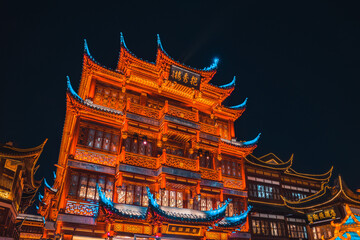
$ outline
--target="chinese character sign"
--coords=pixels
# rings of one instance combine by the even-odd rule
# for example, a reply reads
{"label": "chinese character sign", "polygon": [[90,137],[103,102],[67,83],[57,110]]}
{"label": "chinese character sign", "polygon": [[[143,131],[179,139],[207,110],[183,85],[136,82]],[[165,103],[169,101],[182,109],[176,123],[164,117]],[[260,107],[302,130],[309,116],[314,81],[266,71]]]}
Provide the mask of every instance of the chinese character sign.
{"label": "chinese character sign", "polygon": [[170,71],[169,80],[174,81],[182,85],[184,85],[188,87],[193,88],[198,90],[200,87],[200,83],[201,77],[200,75],[184,69],[176,66],[172,65],[170,69]]}
{"label": "chinese character sign", "polygon": [[310,213],[307,214],[307,219],[310,224],[311,224],[318,221],[324,220],[328,220],[330,221],[336,219],[340,217],[340,213],[338,209],[335,207],[332,208],[324,209],[314,212]]}

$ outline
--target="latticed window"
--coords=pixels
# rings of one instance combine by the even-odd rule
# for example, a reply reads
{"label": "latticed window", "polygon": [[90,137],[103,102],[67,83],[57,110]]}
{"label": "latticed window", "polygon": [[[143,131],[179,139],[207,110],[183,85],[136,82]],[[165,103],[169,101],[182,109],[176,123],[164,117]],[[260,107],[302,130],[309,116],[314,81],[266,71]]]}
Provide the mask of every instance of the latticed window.
{"label": "latticed window", "polygon": [[226,216],[232,217],[234,214],[239,214],[243,211],[245,210],[244,200],[243,200],[240,198],[228,198],[232,200],[229,204],[229,205],[226,210]]}
{"label": "latticed window", "polygon": [[183,208],[183,191],[169,190],[164,189],[160,189],[160,193],[159,191],[161,198],[160,196],[159,203],[163,206],[168,206],[172,207]]}
{"label": "latticed window", "polygon": [[[307,238],[307,236],[306,227],[302,225],[292,224],[288,224],[287,227],[288,227],[288,231],[289,237],[294,238]],[[321,239],[321,235],[320,238],[318,239]]]}
{"label": "latticed window", "polygon": [[148,139],[139,139],[139,137],[135,136],[131,136],[133,137],[129,137],[124,140],[123,145],[125,147],[125,151],[149,156],[153,156],[154,153],[153,148],[154,146],[152,142],[147,140]]}
{"label": "latticed window", "polygon": [[249,196],[252,197],[266,199],[275,200],[279,200],[280,198],[280,191],[278,187],[276,186],[267,185],[263,184],[259,184],[250,182],[248,183],[249,189]]}
{"label": "latticed window", "polygon": [[93,148],[106,151],[117,152],[118,147],[119,143],[119,135],[117,134],[111,133],[106,131],[98,130],[86,127],[81,127],[80,129],[79,140],[78,139],[79,144],[85,146],[89,148]]}
{"label": "latticed window", "polygon": [[222,166],[222,174],[225,175],[235,177],[241,177],[241,171],[242,173],[241,164],[235,161],[226,160],[222,160],[221,162]]}
{"label": "latticed window", "polygon": [[129,183],[125,183],[121,186],[117,186],[117,192],[118,194],[117,199],[119,203],[123,203],[140,206],[140,205],[144,206],[148,206],[148,198],[147,194],[146,187],[142,185],[136,185]]}
{"label": "latticed window", "polygon": [[99,194],[96,187],[97,183],[101,189],[105,192],[105,197],[112,199],[113,195],[113,178],[109,177],[92,175],[84,173],[71,172],[70,178],[70,182],[69,195],[75,198],[80,198],[84,200],[99,200]]}
{"label": "latticed window", "polygon": [[200,167],[206,168],[213,169],[213,154],[211,152],[207,151],[204,153],[199,153]]}

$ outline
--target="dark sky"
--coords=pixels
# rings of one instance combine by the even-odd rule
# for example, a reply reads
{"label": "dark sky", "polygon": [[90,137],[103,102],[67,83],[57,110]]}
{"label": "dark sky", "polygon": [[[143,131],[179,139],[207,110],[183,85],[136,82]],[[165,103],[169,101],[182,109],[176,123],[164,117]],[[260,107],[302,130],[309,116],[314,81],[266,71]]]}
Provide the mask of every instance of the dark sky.
{"label": "dark sky", "polygon": [[249,97],[247,111],[236,123],[236,133],[238,140],[249,140],[262,133],[258,147],[253,154],[259,156],[272,152],[285,161],[294,153],[294,170],[308,173],[324,173],[334,164],[336,174],[341,173],[352,189],[360,188],[359,175],[360,116],[359,112],[360,98],[359,94],[360,66],[360,35],[359,2],[341,1],[252,1],[180,1],[176,3],[171,1],[125,1],[73,3],[67,4],[63,1],[32,1],[8,3],[2,2],[0,51],[1,73],[0,102],[1,106],[0,129],[0,142],[15,141],[18,147],[32,147],[40,144],[45,138],[49,140],[39,161],[41,166],[36,177],[51,177],[57,161],[65,115],[66,74],[71,77],[74,88],[78,87],[82,69],[83,39],[87,39],[90,50],[95,59],[107,67],[115,68],[119,52],[119,35],[123,31],[128,48],[139,57],[154,61],[156,53],[156,33],[160,34],[165,50],[175,59],[192,66],[202,68],[210,65],[214,57],[220,58],[219,69],[211,83],[218,84],[230,82],[235,74],[237,78],[236,90],[226,101],[227,106],[238,104]]}

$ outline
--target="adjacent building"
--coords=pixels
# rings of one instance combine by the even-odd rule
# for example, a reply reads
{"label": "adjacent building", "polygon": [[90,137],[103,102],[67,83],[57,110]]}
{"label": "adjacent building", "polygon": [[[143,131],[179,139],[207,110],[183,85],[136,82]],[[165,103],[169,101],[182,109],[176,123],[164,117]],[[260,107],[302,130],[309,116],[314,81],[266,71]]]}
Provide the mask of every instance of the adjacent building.
{"label": "adjacent building", "polygon": [[309,198],[318,193],[322,186],[328,182],[332,174],[332,168],[326,173],[317,175],[300,173],[292,169],[293,155],[288,161],[283,161],[271,153],[258,158],[251,154],[245,157],[246,162],[245,166],[248,194],[248,201],[253,207],[249,219],[252,238],[254,240],[277,239],[281,240],[298,239],[312,239],[310,227],[308,227],[306,215],[291,208],[284,204],[284,199],[291,201],[301,201],[304,199]]}
{"label": "adjacent building", "polygon": [[34,175],[39,166],[36,164],[43,150],[46,140],[40,145],[33,148],[23,149],[14,147],[12,142],[0,146],[0,238],[5,239],[17,239],[21,237],[20,232],[20,225],[17,224],[17,217],[25,212],[28,207],[34,202],[34,198],[41,184],[41,180],[35,180]]}
{"label": "adjacent building", "polygon": [[66,99],[67,108],[55,180],[53,185],[46,184],[44,196],[39,207],[39,213],[46,218],[44,237],[49,238],[60,236],[64,239],[83,239],[87,237],[102,239],[107,237],[115,239],[230,239],[250,239],[249,228],[247,221],[248,208],[244,166],[246,157],[256,148],[259,136],[249,141],[237,141],[235,137],[234,122],[245,112],[246,101],[234,106],[224,106],[222,102],[231,94],[235,87],[235,77],[229,84],[218,86],[210,82],[215,74],[218,60],[216,58],[212,65],[203,69],[196,69],[175,61],[165,52],[158,36],[156,62],[149,62],[135,56],[126,46],[122,34],[119,59],[115,70],[103,66],[93,59],[85,40],[83,68],[79,89],[75,92],[68,77]]}

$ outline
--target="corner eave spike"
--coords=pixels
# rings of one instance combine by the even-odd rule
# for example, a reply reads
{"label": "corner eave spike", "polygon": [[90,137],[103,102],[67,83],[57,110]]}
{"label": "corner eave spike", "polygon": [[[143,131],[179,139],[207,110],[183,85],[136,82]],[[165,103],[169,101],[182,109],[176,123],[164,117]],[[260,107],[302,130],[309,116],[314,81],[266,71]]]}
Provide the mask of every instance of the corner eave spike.
{"label": "corner eave spike", "polygon": [[89,50],[88,46],[87,41],[88,40],[84,39],[84,51],[88,56],[92,58],[92,57]]}
{"label": "corner eave spike", "polygon": [[231,106],[228,108],[238,110],[245,108],[246,108],[247,103],[248,99],[249,98],[246,98],[243,103],[240,104],[235,106]]}
{"label": "corner eave spike", "polygon": [[228,89],[235,87],[236,81],[236,76],[234,76],[232,81],[230,83],[223,85],[219,86],[219,88]]}
{"label": "corner eave spike", "polygon": [[208,67],[207,67],[202,70],[209,71],[217,69],[219,61],[219,57],[218,59],[217,57],[213,59],[213,63]]}
{"label": "corner eave spike", "polygon": [[255,139],[254,137],[254,139],[249,141],[243,142],[243,145],[247,146],[252,145],[258,144],[257,143],[261,135],[261,133],[259,133]]}
{"label": "corner eave spike", "polygon": [[44,183],[47,188],[52,189],[52,188],[47,182],[45,177],[44,179]]}
{"label": "corner eave spike", "polygon": [[69,76],[65,76],[67,77],[67,88],[70,93],[76,98],[81,101],[83,101],[83,99],[76,93],[72,87]]}
{"label": "corner eave spike", "polygon": [[161,41],[160,36],[161,35],[157,34],[157,44],[158,48],[159,48],[164,52],[165,52],[162,45]]}
{"label": "corner eave spike", "polygon": [[122,32],[120,32],[120,39],[121,47],[122,45],[125,49],[129,50],[128,49],[125,42],[124,37]]}

